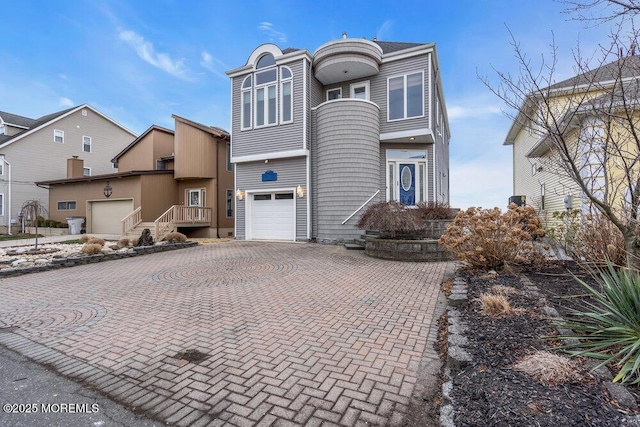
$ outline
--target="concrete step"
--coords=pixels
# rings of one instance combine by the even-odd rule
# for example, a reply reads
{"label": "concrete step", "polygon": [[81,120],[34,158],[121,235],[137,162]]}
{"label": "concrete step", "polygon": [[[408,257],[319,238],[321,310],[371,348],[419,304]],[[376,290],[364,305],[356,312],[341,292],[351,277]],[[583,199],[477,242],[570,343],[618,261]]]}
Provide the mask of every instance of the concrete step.
{"label": "concrete step", "polygon": [[352,243],[345,243],[344,246],[347,250],[363,250],[366,248],[363,246],[358,244]]}

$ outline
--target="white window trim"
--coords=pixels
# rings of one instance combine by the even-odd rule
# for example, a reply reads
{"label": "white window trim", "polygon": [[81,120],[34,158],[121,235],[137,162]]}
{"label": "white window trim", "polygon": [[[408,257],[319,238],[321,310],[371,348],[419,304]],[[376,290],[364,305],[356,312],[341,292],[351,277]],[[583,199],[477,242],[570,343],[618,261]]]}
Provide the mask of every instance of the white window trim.
{"label": "white window trim", "polygon": [[326,91],[326,95],[325,99],[326,101],[330,101],[329,97],[329,93],[331,92],[338,91],[339,95],[338,98],[337,98],[333,100],[342,99],[342,87],[338,87],[338,88],[327,89]]}
{"label": "white window trim", "polygon": [[[91,153],[92,151],[92,138],[89,136],[83,135],[82,140],[82,151],[86,153]],[[85,148],[85,138],[88,138],[88,141],[89,151],[86,151]]]}
{"label": "white window trim", "polygon": [[[425,117],[425,93],[424,70],[420,70],[392,76],[388,77],[387,80],[386,100],[387,106],[387,122],[394,122],[398,121],[416,119]],[[421,115],[415,116],[407,117],[407,76],[414,74],[421,74],[422,78],[422,93],[421,100],[422,98],[421,107],[422,111]],[[398,78],[403,76],[404,100],[404,117],[396,119],[390,119],[389,116],[390,112],[389,93],[389,81],[392,79]]]}
{"label": "white window trim", "polygon": [[[241,84],[240,110],[240,119],[241,117],[240,128],[242,130],[248,130],[252,128],[253,122],[253,82],[254,78],[253,73],[244,79]],[[250,97],[249,102],[250,109],[249,116],[249,126],[247,127],[244,126],[245,113],[244,112],[244,94],[248,92]],[[248,88],[242,88],[247,80],[248,79],[252,79],[252,85]]]}
{"label": "white window trim", "polygon": [[[54,134],[53,139],[54,143],[58,143],[63,144],[64,142],[64,131],[62,130],[54,129]],[[56,141],[56,136],[60,136],[62,140],[60,142]]]}
{"label": "white window trim", "polygon": [[365,89],[366,100],[370,100],[370,81],[366,80],[368,81],[363,81],[355,83],[350,84],[350,96],[351,98],[355,98],[355,89],[360,87],[364,87]]}
{"label": "white window trim", "polygon": [[[83,176],[92,176],[92,172],[90,167],[83,167]],[[84,174],[85,169],[86,170],[88,170],[89,174],[87,175]]]}
{"label": "white window trim", "polygon": [[[293,122],[294,111],[293,108],[293,73],[290,68],[285,66],[280,66],[278,72],[278,77],[281,77],[281,69],[287,69],[292,76],[284,79],[281,79],[279,83],[280,87],[280,92],[279,107],[280,113],[279,117],[280,121],[280,124],[288,124]],[[285,121],[283,118],[284,107],[283,109],[284,101],[284,94],[283,85],[288,82],[291,84],[290,97],[290,106],[291,118]]]}
{"label": "white window trim", "polygon": [[5,206],[4,207],[5,201],[4,193],[0,193],[0,216],[4,216]]}
{"label": "white window trim", "polygon": [[[278,122],[278,82],[277,81],[262,85],[254,87],[254,98],[256,105],[252,104],[254,112],[254,116],[255,124],[254,128],[256,129],[268,127],[277,126]],[[276,111],[275,115],[276,119],[274,123],[268,123],[269,111],[269,102],[268,91],[271,86],[275,87]],[[264,88],[264,101],[265,105],[264,112],[264,125],[258,125],[257,91]]]}

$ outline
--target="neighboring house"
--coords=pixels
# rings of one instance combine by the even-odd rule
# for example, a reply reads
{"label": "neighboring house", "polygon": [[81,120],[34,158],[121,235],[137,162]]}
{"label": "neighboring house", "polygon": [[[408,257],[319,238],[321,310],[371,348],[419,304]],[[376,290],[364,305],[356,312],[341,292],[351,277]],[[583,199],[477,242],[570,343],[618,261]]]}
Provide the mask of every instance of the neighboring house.
{"label": "neighboring house", "polygon": [[[587,72],[554,84],[541,91],[548,103],[542,102],[540,95],[530,94],[522,106],[503,143],[513,147],[513,196],[525,196],[527,204],[536,208],[542,220],[549,225],[557,221],[551,214],[571,209],[578,209],[584,214],[594,212],[593,204],[585,195],[576,181],[577,176],[599,200],[605,201],[614,208],[623,208],[628,195],[629,184],[635,187],[636,183],[632,177],[638,170],[638,147],[630,135],[640,128],[640,115],[638,111],[638,80],[640,76],[640,56],[632,56],[622,58]],[[576,169],[572,170],[562,156],[573,159]],[[568,147],[564,155],[560,155],[559,146]],[[629,165],[630,176],[625,176],[627,169],[622,165]],[[533,116],[543,119],[533,120],[527,118]],[[550,124],[544,127],[542,120]]]}
{"label": "neighboring house", "polygon": [[407,205],[431,201],[449,203],[449,144],[450,134],[435,44],[372,41],[346,38],[321,45],[313,54],[306,50],[288,48],[284,50],[273,44],[263,44],[252,52],[244,66],[226,72],[231,79],[232,131],[232,161],[235,165],[236,193],[236,238],[326,242],[350,240],[362,233],[354,227],[366,206],[377,201],[398,200]]}
{"label": "neighboring house", "polygon": [[142,228],[150,228],[157,240],[169,231],[177,229],[193,237],[227,237],[233,235],[234,197],[232,166],[230,162],[229,134],[223,129],[208,126],[173,115],[175,122],[175,131],[153,125],[112,159],[118,172],[87,177],[80,174],[83,159],[69,159],[68,179],[41,181],[38,185],[48,188],[50,201],[49,211],[51,219],[62,221],[71,216],[86,217],[86,232],[99,234],[139,235]]}
{"label": "neighboring house", "polygon": [[137,137],[134,133],[88,105],[85,104],[36,119],[32,119],[0,111],[0,232],[6,232],[9,221],[15,224],[21,208],[26,201],[37,200],[44,206],[49,206],[48,191],[35,185],[36,181],[65,178],[67,159],[75,156],[84,158],[83,175],[105,174],[114,171],[111,161],[112,157]]}

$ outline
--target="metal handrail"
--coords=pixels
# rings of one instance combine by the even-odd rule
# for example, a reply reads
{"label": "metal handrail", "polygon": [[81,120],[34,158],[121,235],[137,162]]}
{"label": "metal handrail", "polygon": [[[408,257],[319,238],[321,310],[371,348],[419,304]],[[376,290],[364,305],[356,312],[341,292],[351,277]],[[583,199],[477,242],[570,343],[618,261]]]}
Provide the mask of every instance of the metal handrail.
{"label": "metal handrail", "polygon": [[342,226],[343,225],[347,222],[356,214],[363,208],[374,198],[380,193],[380,190],[377,190],[372,196],[357,209],[349,216],[342,222]]}

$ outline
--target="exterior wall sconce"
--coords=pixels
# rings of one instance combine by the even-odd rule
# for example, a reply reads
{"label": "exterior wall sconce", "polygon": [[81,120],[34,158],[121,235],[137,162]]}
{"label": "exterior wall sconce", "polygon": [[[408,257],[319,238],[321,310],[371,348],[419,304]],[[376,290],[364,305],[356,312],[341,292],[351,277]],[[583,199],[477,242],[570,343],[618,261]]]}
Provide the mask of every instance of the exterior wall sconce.
{"label": "exterior wall sconce", "polygon": [[304,190],[299,184],[296,189],[296,193],[298,198],[303,198],[304,196]]}
{"label": "exterior wall sconce", "polygon": [[109,182],[107,181],[105,186],[103,190],[103,193],[106,198],[109,198],[112,194],[112,187],[111,187]]}
{"label": "exterior wall sconce", "polygon": [[237,200],[244,200],[245,194],[243,190],[238,189],[236,192],[236,196]]}

